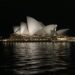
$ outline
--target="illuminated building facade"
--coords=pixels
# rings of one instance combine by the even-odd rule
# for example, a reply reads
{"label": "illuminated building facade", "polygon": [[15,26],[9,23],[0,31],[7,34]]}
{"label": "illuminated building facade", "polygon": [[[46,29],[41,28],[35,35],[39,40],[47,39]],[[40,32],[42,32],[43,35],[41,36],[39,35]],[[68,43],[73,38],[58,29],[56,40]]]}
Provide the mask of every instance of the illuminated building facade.
{"label": "illuminated building facade", "polygon": [[21,21],[20,26],[15,26],[14,29],[14,34],[22,36],[31,36],[29,37],[34,36],[54,36],[59,35],[59,36],[64,34],[67,30],[68,30],[70,29],[65,29],[55,30],[57,29],[57,25],[55,24],[51,24],[46,26],[42,23],[38,21],[31,17],[27,16],[27,23],[22,22]]}

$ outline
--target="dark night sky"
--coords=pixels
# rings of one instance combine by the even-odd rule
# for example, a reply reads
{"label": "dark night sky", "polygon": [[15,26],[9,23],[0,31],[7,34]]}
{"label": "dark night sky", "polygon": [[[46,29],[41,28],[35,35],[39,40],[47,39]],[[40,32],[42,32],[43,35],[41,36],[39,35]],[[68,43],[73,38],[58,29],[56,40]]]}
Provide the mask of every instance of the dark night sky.
{"label": "dark night sky", "polygon": [[33,1],[31,0],[27,1],[29,0],[25,1],[27,0],[21,1],[23,0],[18,1],[20,0],[16,0],[10,1],[12,0],[8,1],[10,0],[0,0],[0,35],[5,35],[9,34],[13,32],[12,27],[16,25],[18,25],[21,23],[19,22],[25,21],[26,23],[26,16],[30,16],[33,17],[38,20],[43,22],[43,23],[47,25],[47,24],[51,24],[53,23],[58,24],[58,29],[61,28],[70,28],[70,29],[69,33],[73,35],[74,35],[75,31],[75,14],[74,9],[75,11],[74,2],[70,2],[64,1],[63,2],[51,1],[50,2],[46,0],[45,1],[41,0],[42,1],[35,1],[37,0]]}

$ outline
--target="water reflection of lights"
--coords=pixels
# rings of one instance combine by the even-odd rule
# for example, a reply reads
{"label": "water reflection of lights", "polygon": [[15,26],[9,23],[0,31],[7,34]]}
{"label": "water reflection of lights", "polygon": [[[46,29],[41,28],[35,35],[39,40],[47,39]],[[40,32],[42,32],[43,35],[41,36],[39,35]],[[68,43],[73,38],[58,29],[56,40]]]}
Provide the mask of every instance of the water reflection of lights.
{"label": "water reflection of lights", "polygon": [[[42,43],[40,42],[38,43],[18,43],[14,44],[14,51],[16,59],[16,61],[15,65],[19,67],[14,69],[14,70],[16,73],[21,75],[22,74],[28,74],[26,75],[31,74],[35,74],[39,72],[49,71],[55,71],[61,69],[67,69],[63,66],[66,66],[66,61],[64,61],[64,57],[65,58],[63,55],[65,54],[66,56],[65,50],[66,46],[68,47],[70,47],[66,45],[68,45],[68,44],[64,42],[62,43],[58,42],[60,43],[54,43],[46,42],[48,43],[44,42]],[[48,69],[45,69],[44,68],[40,71],[41,66],[42,67],[45,66],[47,68],[48,66]],[[61,53],[62,51],[62,55]],[[61,57],[63,58],[60,58]]]}

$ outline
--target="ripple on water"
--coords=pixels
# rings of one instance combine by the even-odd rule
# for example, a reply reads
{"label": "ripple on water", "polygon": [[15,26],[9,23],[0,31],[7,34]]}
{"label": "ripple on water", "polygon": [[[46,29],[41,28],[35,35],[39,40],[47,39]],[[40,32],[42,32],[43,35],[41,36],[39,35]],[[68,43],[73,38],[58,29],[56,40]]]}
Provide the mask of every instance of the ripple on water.
{"label": "ripple on water", "polygon": [[[13,50],[13,55],[14,59],[13,70],[15,74],[20,75],[30,75],[39,74],[39,75],[45,72],[55,72],[61,70],[67,70],[68,61],[67,63],[66,59],[67,55],[66,54],[69,48],[67,47],[70,47],[65,44],[67,43],[54,43],[46,42],[48,43],[43,42],[45,43],[14,43],[11,45],[10,45]],[[7,47],[8,51],[10,49],[9,46]],[[65,51],[66,49],[67,51]]]}

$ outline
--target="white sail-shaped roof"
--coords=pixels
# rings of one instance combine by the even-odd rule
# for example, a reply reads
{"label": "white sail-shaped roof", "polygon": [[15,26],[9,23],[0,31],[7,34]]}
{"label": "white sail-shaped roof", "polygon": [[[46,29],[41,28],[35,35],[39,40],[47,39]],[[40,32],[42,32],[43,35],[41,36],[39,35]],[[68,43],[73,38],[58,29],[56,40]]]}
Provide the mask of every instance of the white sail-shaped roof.
{"label": "white sail-shaped roof", "polygon": [[31,35],[35,34],[35,33],[44,27],[45,26],[33,18],[28,16],[27,17],[27,23],[30,36]]}
{"label": "white sail-shaped roof", "polygon": [[43,29],[40,30],[35,33],[37,35],[42,35],[40,36],[44,35],[47,35],[46,31]]}
{"label": "white sail-shaped roof", "polygon": [[57,31],[56,30],[57,25],[51,24],[52,25],[48,25],[43,28],[35,33],[35,34],[40,35],[55,35],[53,34]]}
{"label": "white sail-shaped roof", "polygon": [[14,29],[14,33],[16,34],[20,34],[20,27],[19,26],[15,26]]}
{"label": "white sail-shaped roof", "polygon": [[28,30],[26,24],[27,23],[21,22],[20,27],[21,31],[20,29],[21,35],[23,35],[28,34]]}
{"label": "white sail-shaped roof", "polygon": [[56,25],[52,24],[50,25],[46,25],[48,26],[44,27],[44,29],[48,35],[52,35],[51,34],[53,30],[56,31],[57,25],[55,24]]}
{"label": "white sail-shaped roof", "polygon": [[61,29],[57,31],[57,35],[65,34],[69,29]]}

